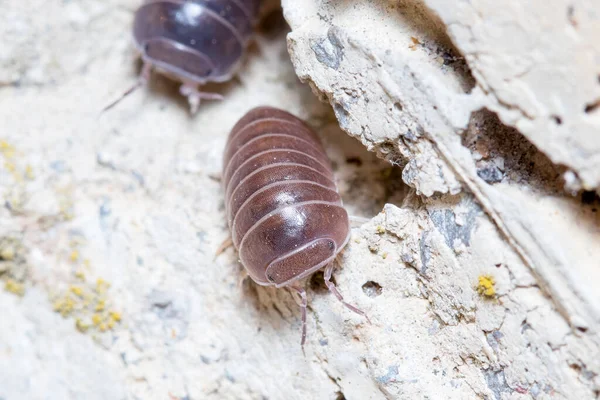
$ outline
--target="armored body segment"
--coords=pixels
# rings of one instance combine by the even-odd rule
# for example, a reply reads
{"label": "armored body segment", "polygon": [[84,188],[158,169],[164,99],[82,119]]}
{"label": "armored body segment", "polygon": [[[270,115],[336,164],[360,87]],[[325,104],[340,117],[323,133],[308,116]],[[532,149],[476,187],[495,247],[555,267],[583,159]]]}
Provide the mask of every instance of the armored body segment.
{"label": "armored body segment", "polygon": [[226,212],[234,246],[239,252],[241,261],[252,279],[262,285],[288,286],[332,262],[348,241],[349,235],[349,220],[336,187],[330,163],[318,137],[307,125],[289,113],[269,107],[261,107],[248,112],[232,130],[226,146],[223,164],[223,181],[226,199]]}

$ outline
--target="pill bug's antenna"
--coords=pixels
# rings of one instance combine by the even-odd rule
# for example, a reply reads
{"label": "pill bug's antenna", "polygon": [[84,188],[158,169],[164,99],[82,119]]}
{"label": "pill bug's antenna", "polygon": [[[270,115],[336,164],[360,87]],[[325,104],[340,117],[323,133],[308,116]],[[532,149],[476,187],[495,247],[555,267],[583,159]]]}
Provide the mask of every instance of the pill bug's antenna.
{"label": "pill bug's antenna", "polygon": [[302,301],[300,305],[301,310],[302,328],[302,332],[301,345],[303,349],[305,343],[307,331],[306,321],[307,307],[307,298],[306,291],[303,287],[292,285],[288,287],[297,292],[299,295]]}
{"label": "pill bug's antenna", "polygon": [[139,88],[146,85],[149,80],[152,66],[149,62],[144,62],[141,73],[137,80],[135,84],[124,92],[122,93],[120,97],[105,107],[101,110],[100,115],[107,111],[115,106],[128,96]]}

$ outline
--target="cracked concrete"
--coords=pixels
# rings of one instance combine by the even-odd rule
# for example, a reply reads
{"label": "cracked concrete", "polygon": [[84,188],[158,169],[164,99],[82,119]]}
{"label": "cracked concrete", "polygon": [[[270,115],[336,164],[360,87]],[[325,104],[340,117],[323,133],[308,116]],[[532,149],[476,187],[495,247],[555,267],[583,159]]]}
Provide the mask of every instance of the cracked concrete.
{"label": "cracked concrete", "polygon": [[[429,326],[429,332],[452,331],[454,354],[462,346],[462,354],[451,356],[469,388],[484,398],[571,396],[593,398],[598,394],[597,381],[576,379],[562,349],[572,335],[594,354],[599,354],[600,302],[596,292],[599,231],[597,199],[591,190],[598,188],[598,142],[593,132],[599,128],[590,102],[598,97],[598,56],[596,15],[590,1],[574,5],[558,1],[548,14],[542,4],[474,2],[409,1],[338,2],[314,0],[302,8],[284,0],[285,15],[293,30],[287,41],[297,75],[311,86],[318,97],[332,105],[342,128],[378,154],[403,168],[402,180],[422,196],[427,211],[411,235],[399,235],[395,226],[390,232],[402,239],[400,260],[417,271],[421,295],[428,299],[436,318]],[[334,69],[322,63],[309,44],[325,40],[333,28],[345,58]],[[464,283],[478,276],[493,282],[493,301],[477,305],[465,290]],[[481,208],[472,228],[462,202],[466,199]],[[370,251],[380,251],[383,238],[367,239]],[[544,300],[536,309],[526,308],[532,294]],[[527,341],[518,339],[523,333],[513,328],[525,321]],[[392,398],[405,396],[404,390],[386,391]],[[473,366],[474,361],[489,373],[484,377]],[[482,330],[469,336],[469,324]],[[446,260],[436,267],[436,256]],[[584,364],[597,364],[592,356]],[[578,353],[576,345],[565,352]],[[456,379],[449,386],[458,387]]]}
{"label": "cracked concrete", "polygon": [[[578,85],[590,76],[590,63],[560,60],[560,86],[546,85],[558,70],[540,68],[537,58],[580,37],[578,45],[552,54],[565,58],[583,47],[587,56],[597,50],[587,3],[553,8],[551,22],[564,14],[572,36],[564,38],[564,20],[548,32],[552,42],[536,42],[541,53],[520,58],[530,42],[516,43],[511,50],[501,37],[518,38],[529,12],[549,8],[537,3],[528,8],[507,0],[506,9],[484,2],[390,1],[282,1],[291,34],[275,14],[266,17],[271,29],[262,29],[237,79],[214,88],[226,94],[223,103],[206,103],[193,119],[173,83],[160,76],[98,120],[96,113],[134,80],[137,72],[128,35],[136,0],[43,2],[44,13],[28,12],[43,7],[38,0],[7,4],[0,29],[9,44],[0,51],[0,119],[6,122],[0,141],[0,190],[4,199],[0,215],[0,303],[5,315],[0,332],[0,398],[173,399],[456,399],[597,398],[600,388],[597,245],[600,238],[599,200],[591,191],[570,195],[578,187],[595,188],[597,152],[578,151],[595,120],[595,86]],[[218,178],[227,131],[250,107],[261,104],[280,106],[306,119],[320,134],[333,163],[339,188],[350,214],[370,221],[355,229],[333,278],[347,301],[366,311],[373,324],[350,312],[325,290],[319,273],[306,282],[309,299],[308,340],[304,354],[300,348],[300,314],[295,300],[286,291],[257,287],[244,276],[232,249],[215,259],[214,254],[227,233]],[[573,175],[567,192],[561,177]],[[546,96],[547,90],[555,90],[563,97]],[[567,93],[568,85],[582,92]]]}

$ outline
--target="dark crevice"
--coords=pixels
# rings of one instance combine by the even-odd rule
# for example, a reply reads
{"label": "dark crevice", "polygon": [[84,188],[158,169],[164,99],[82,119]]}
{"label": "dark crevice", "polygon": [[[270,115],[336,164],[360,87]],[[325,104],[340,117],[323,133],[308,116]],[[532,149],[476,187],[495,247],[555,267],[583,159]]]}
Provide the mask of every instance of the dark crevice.
{"label": "dark crevice", "polygon": [[[327,115],[316,124],[312,124],[316,131],[320,133],[334,170],[334,174],[344,205],[351,217],[358,217],[371,218],[379,213],[383,209],[384,205],[389,203],[399,206],[403,203],[404,198],[409,191],[409,187],[402,181],[402,168],[391,164],[387,161],[381,159],[374,153],[367,150],[364,145],[341,130],[333,113]],[[397,151],[397,144],[390,142],[388,151]]]}
{"label": "dark crevice", "polygon": [[462,88],[465,93],[470,93],[475,86],[476,82],[465,59],[454,45],[447,33],[447,29],[441,18],[426,6],[422,1],[416,0],[401,0],[396,5],[398,18],[400,19],[400,24],[412,30],[413,38],[412,50],[424,52],[432,61],[440,66],[440,68],[454,72],[454,76],[458,79]]}
{"label": "dark crevice", "polygon": [[594,112],[598,109],[600,108],[600,99],[592,103],[586,104],[585,108],[584,109],[585,113],[589,113],[587,114]]}
{"label": "dark crevice", "polygon": [[336,400],[346,400],[345,394],[340,391],[338,391],[336,396]]}
{"label": "dark crevice", "polygon": [[[483,109],[472,114],[469,125],[462,137],[462,144],[470,150],[476,166],[478,176],[490,184],[502,182],[515,183],[546,193],[564,193],[562,175],[566,171],[563,167],[555,165],[545,154],[540,151],[517,130],[502,123],[496,114],[489,110]],[[563,123],[557,115],[558,122]]]}

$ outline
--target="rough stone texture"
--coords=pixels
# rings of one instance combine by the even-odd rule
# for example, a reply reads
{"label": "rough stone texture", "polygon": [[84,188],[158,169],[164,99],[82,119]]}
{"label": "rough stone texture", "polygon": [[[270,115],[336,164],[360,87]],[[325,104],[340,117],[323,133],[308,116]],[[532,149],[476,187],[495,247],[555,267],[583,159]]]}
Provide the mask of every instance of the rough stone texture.
{"label": "rough stone texture", "polygon": [[[600,313],[598,297],[600,225],[597,196],[591,190],[599,188],[598,102],[600,91],[600,49],[597,42],[599,16],[593,2],[566,3],[474,2],[408,1],[309,1],[298,7],[295,1],[283,1],[286,18],[292,28],[287,44],[297,73],[323,101],[330,102],[343,129],[367,146],[403,168],[402,180],[426,198],[427,220],[441,234],[446,245],[461,257],[477,255],[476,241],[483,240],[481,258],[462,259],[456,268],[443,252],[437,251],[446,261],[431,268],[433,235],[426,226],[413,250],[400,258],[428,277],[430,309],[440,319],[439,324],[455,324],[453,345],[463,348],[456,369],[477,364],[480,372],[463,373],[466,384],[481,396],[490,398],[541,397],[571,397],[594,398],[598,395],[598,369]],[[485,265],[498,267],[488,271],[500,288],[502,268],[507,268],[508,283],[497,307],[470,306],[464,297],[468,274],[477,275]],[[483,330],[488,345],[509,344],[510,351],[488,352],[487,362],[476,354],[477,330]],[[465,210],[465,201],[481,206],[476,226],[496,226],[477,234],[470,232],[474,214]],[[498,242],[504,242],[512,262],[493,261]],[[537,307],[547,308],[536,319],[535,337],[530,336],[531,312],[537,314]],[[404,386],[387,392],[392,397],[409,397]],[[414,395],[425,393],[432,386],[419,384]],[[432,370],[439,357],[427,360],[425,369]],[[414,330],[404,340],[416,342]],[[449,290],[440,296],[439,287]],[[530,283],[518,283],[523,277]]]}
{"label": "rough stone texture", "polygon": [[[571,124],[590,124],[596,109],[582,117],[568,110],[560,114],[563,125],[539,143],[551,112],[547,81],[535,70],[542,89],[526,79],[513,82],[541,99],[530,124],[522,125],[526,98],[503,93],[502,77],[517,66],[495,63],[507,50],[487,48],[485,37],[507,37],[518,12],[492,19],[497,4],[428,4],[439,16],[417,2],[341,1],[282,1],[292,30],[287,40],[295,70],[323,100],[331,101],[336,117],[297,80],[286,49],[286,31],[276,14],[270,15],[237,80],[214,88],[226,94],[224,102],[203,104],[199,114],[191,118],[175,84],[160,76],[100,118],[97,112],[132,83],[137,73],[128,32],[137,0],[1,2],[0,32],[7,41],[0,51],[0,191],[3,200],[0,212],[0,399],[386,399],[497,399],[596,398],[600,392],[598,308],[600,202],[593,192],[566,196],[561,178],[569,168],[575,173],[571,188],[594,181],[593,152],[577,154],[578,141],[562,146],[560,140]],[[229,128],[252,106],[262,104],[282,107],[304,118],[320,132],[333,163],[341,192],[351,215],[373,219],[354,230],[334,279],[347,300],[369,313],[372,325],[347,310],[326,291],[318,274],[309,281],[309,339],[304,354],[300,348],[300,313],[290,293],[256,286],[245,278],[232,249],[213,257],[227,233],[220,188],[221,155]],[[595,89],[581,83],[589,69],[554,52],[547,57],[559,57],[565,77],[573,71],[574,86],[588,92],[563,98],[573,110]],[[469,6],[485,24],[473,43],[451,30],[453,18],[472,28],[479,20],[469,20]],[[572,14],[584,32],[593,16],[575,5]],[[339,129],[338,124],[348,133],[402,168],[392,168]],[[562,24],[547,31],[566,44]],[[578,45],[591,49],[598,44],[582,35]],[[486,55],[479,64],[468,57],[469,53]],[[548,4],[532,5],[530,10],[548,10]]]}

